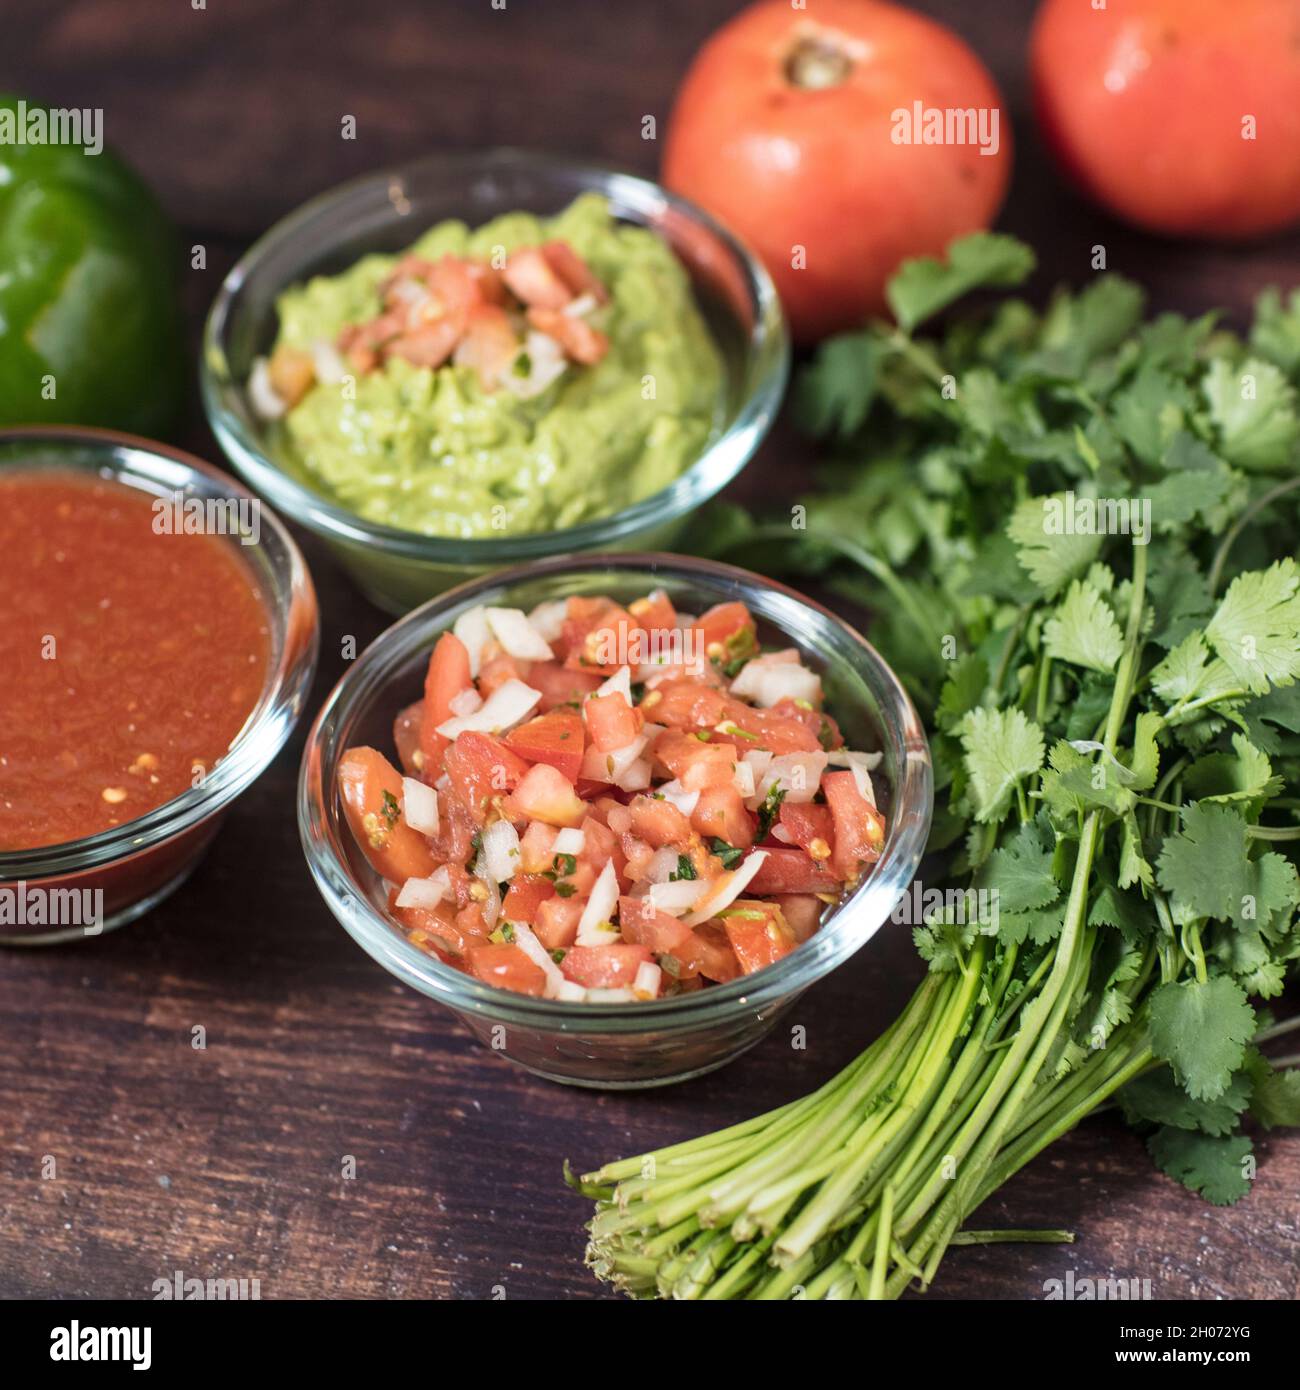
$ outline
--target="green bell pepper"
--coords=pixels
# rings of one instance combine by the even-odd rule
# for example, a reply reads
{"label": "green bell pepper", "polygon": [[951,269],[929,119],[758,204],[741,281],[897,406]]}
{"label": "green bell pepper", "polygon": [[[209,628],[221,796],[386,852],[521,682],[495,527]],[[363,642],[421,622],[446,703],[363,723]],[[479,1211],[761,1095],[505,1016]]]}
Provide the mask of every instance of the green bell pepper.
{"label": "green bell pepper", "polygon": [[[176,246],[171,225],[145,184],[109,151],[89,155],[81,145],[32,144],[0,141],[0,424],[80,423],[146,434],[164,433],[176,416],[182,381],[180,321],[176,290]],[[0,109],[14,112],[6,125],[19,121],[18,100],[0,94]]]}

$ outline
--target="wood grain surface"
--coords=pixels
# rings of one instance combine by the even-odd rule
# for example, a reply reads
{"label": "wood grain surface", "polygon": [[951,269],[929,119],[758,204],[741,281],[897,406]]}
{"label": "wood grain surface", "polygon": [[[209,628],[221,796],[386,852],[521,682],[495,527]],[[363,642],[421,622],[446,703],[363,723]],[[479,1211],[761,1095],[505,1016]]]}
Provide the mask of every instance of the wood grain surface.
{"label": "wood grain surface", "polygon": [[[807,1027],[808,1050],[792,1051],[782,1030],[725,1071],[673,1089],[628,1096],[574,1091],[535,1080],[479,1048],[446,1012],[396,983],[350,941],[317,897],[302,860],[292,811],[301,734],[235,807],[205,863],[169,902],[126,931],[77,946],[4,953],[0,967],[0,1297],[149,1297],[156,1278],[257,1278],[262,1297],[601,1298],[581,1259],[588,1206],[561,1185],[561,1159],[588,1166],[719,1126],[809,1090],[850,1059],[905,999],[920,972],[904,928],[889,932],[802,999],[790,1021]],[[438,0],[211,0],[197,11],[185,0],[0,0],[0,87],[56,104],[103,107],[106,136],[152,183],[192,244],[208,247],[207,270],[183,272],[192,343],[224,270],[273,219],[342,178],[428,150],[507,143],[592,156],[653,172],[658,150],[640,137],[643,114],[665,118],[675,81],[698,42],[737,6],[724,0]],[[1114,1116],[1099,1116],[1054,1146],[990,1201],[980,1225],[1069,1226],[1076,1245],[955,1250],[930,1297],[1041,1299],[1044,1280],[1065,1274],[1149,1278],[1159,1299],[1296,1299],[1300,1221],[1300,1139],[1263,1135],[1253,1194],[1234,1209],[1210,1208],[1155,1171],[1138,1141]],[[956,25],[993,68],[1016,116],[1017,172],[1003,226],[1032,240],[1043,255],[1034,293],[1086,272],[1092,245],[1107,245],[1110,265],[1144,280],[1156,307],[1197,311],[1220,305],[1237,321],[1265,283],[1295,284],[1300,252],[1296,236],[1233,250],[1158,242],[1117,226],[1065,190],[1034,141],[1023,68],[1030,0],[977,5],[937,0],[917,6]],[[369,641],[388,621],[355,594],[318,545],[304,539],[324,610],[323,656],[313,709],[340,674],[343,636]],[[809,450],[780,427],[748,471],[736,495],[768,498],[807,479]],[[220,461],[195,402],[177,442]],[[340,140],[340,119],[357,117],[357,140]]]}

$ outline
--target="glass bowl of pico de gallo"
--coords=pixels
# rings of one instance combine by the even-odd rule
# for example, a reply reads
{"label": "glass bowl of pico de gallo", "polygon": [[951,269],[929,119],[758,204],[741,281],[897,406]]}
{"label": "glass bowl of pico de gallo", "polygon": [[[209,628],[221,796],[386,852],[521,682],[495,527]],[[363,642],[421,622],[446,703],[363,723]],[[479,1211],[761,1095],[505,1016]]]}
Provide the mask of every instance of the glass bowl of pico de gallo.
{"label": "glass bowl of pico de gallo", "polygon": [[454,1011],[483,1043],[546,1079],[625,1090],[680,1081],[723,1065],[756,1043],[801,993],[871,939],[911,881],[930,829],[933,771],[922,725],[899,681],[870,644],[834,614],[783,585],[729,565],[667,554],[561,556],[463,585],[413,611],[365,650],[326,701],[309,736],[299,777],[298,817],[308,866],[330,910],[359,944],[394,976]]}

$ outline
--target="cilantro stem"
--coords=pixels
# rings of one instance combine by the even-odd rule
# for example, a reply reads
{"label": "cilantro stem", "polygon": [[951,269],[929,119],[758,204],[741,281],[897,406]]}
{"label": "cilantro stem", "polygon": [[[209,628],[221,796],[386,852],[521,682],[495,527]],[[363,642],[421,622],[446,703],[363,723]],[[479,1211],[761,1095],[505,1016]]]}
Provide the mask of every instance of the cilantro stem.
{"label": "cilantro stem", "polygon": [[1207,591],[1212,597],[1217,591],[1227,557],[1234,543],[1249,522],[1261,511],[1282,495],[1300,487],[1300,476],[1274,487],[1250,504],[1237,518],[1216,551],[1207,579]]}
{"label": "cilantro stem", "polygon": [[1248,838],[1276,842],[1300,840],[1300,826],[1284,827],[1279,827],[1255,825],[1246,825],[1245,832]]}

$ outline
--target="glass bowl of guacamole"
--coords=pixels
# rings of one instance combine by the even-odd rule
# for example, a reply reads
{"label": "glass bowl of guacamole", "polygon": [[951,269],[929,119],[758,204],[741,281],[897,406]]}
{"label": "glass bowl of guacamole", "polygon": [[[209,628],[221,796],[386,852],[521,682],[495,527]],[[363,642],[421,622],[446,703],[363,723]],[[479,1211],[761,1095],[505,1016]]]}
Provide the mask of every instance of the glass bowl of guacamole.
{"label": "glass bowl of guacamole", "polygon": [[558,553],[669,546],[695,510],[737,476],[772,423],[788,376],[788,339],[775,290],[756,258],[707,215],[644,178],[525,152],[499,151],[437,156],[350,182],[310,202],[272,228],[226,276],[205,327],[200,381],[211,426],[235,469],[283,513],[323,536],[364,591],[383,607],[400,612],[474,575]]}

